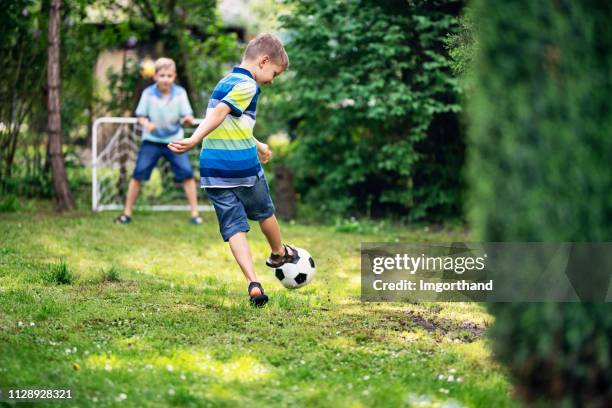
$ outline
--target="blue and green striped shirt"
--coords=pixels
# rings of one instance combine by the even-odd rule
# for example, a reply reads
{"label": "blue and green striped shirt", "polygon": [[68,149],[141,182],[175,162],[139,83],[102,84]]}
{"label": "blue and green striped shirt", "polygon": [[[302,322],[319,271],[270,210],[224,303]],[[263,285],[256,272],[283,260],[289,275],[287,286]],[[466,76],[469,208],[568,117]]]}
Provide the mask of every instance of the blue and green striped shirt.
{"label": "blue and green striped shirt", "polygon": [[259,87],[249,71],[239,67],[235,67],[230,74],[223,78],[217,85],[211,95],[207,108],[207,112],[213,109],[220,103],[224,103],[229,106],[231,110],[222,123],[207,136],[204,140],[200,156],[200,165],[201,187],[228,188],[242,186],[253,186],[257,178],[263,171],[257,154],[256,141],[253,135],[256,116],[256,106],[260,91]]}

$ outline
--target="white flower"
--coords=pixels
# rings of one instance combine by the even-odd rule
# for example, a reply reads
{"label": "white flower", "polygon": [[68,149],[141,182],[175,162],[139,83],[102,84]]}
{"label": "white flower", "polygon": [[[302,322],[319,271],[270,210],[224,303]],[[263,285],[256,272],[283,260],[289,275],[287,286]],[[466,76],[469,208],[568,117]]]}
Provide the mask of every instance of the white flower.
{"label": "white flower", "polygon": [[452,374],[448,376],[447,380],[448,382],[452,382],[454,381],[454,377]]}
{"label": "white flower", "polygon": [[173,389],[169,389],[168,392],[169,395],[173,395],[175,394],[175,390]]}
{"label": "white flower", "polygon": [[172,365],[168,364],[166,367],[167,371],[172,372],[174,371],[174,369]]}
{"label": "white flower", "polygon": [[123,401],[127,399],[127,395],[125,393],[121,393],[116,397],[116,401],[119,402]]}
{"label": "white flower", "polygon": [[444,388],[440,388],[438,391],[441,393],[446,394],[450,393],[449,392],[449,390]]}

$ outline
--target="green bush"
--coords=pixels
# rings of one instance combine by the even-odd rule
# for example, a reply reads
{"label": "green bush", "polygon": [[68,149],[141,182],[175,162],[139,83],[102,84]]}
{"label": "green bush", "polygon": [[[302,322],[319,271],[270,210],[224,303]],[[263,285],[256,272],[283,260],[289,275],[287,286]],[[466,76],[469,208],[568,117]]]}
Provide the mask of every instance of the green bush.
{"label": "green bush", "polygon": [[9,194],[4,196],[0,196],[0,212],[15,212],[20,209],[20,205],[18,197],[12,194]]}
{"label": "green bush", "polygon": [[456,114],[460,109],[457,99],[458,81],[453,77],[444,41],[448,33],[455,32],[462,1],[417,2],[360,0],[351,2],[303,1],[290,1],[292,13],[283,19],[283,27],[290,33],[287,47],[291,62],[286,83],[286,98],[284,107],[293,137],[299,142],[293,151],[291,162],[296,174],[296,186],[305,203],[317,203],[321,212],[327,213],[364,215],[370,209],[373,216],[392,214],[407,215],[414,218],[451,216],[461,213],[462,191],[461,169],[464,156],[464,142]]}
{"label": "green bush", "polygon": [[[474,92],[470,101],[469,183],[470,187],[469,215],[477,237],[486,241],[611,241],[612,237],[612,175],[609,162],[612,152],[612,113],[610,109],[612,61],[610,26],[612,2],[536,1],[494,2],[479,0],[473,3],[478,47],[475,58]],[[497,358],[509,367],[520,394],[525,400],[558,406],[612,406],[612,304],[491,304],[489,308],[496,318],[490,332]]]}
{"label": "green bush", "polygon": [[62,261],[50,265],[48,269],[43,276],[43,280],[47,283],[51,284],[64,285],[68,285],[73,283],[76,279],[76,275],[71,271],[66,262],[62,260]]}
{"label": "green bush", "polygon": [[103,269],[101,273],[101,282],[104,283],[119,282],[121,281],[119,268],[114,265],[107,269]]}

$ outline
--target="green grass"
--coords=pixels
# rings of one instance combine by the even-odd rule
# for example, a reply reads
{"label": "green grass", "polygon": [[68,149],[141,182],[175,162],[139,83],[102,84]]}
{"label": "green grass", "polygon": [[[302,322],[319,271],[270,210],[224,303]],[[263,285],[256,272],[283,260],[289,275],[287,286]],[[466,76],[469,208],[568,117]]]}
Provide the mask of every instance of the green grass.
{"label": "green grass", "polygon": [[262,310],[248,306],[246,286],[226,244],[220,239],[214,214],[206,213],[204,226],[188,225],[188,214],[137,213],[131,226],[113,225],[111,213],[93,214],[83,212],[60,216],[39,206],[25,212],[0,213],[0,388],[72,388],[74,400],[56,406],[131,406],[135,407],[194,406],[238,407],[243,406],[392,407],[396,406],[443,407],[512,407],[509,383],[502,369],[491,360],[489,346],[482,332],[491,319],[481,305],[460,303],[436,304],[360,303],[359,247],[361,242],[407,242],[467,240],[463,227],[437,228],[427,226],[359,228],[328,226],[282,224],[287,241],[309,249],[317,261],[317,275],[311,286],[295,291],[284,290],[263,264],[269,249],[255,224],[249,238],[260,278],[272,301]]}

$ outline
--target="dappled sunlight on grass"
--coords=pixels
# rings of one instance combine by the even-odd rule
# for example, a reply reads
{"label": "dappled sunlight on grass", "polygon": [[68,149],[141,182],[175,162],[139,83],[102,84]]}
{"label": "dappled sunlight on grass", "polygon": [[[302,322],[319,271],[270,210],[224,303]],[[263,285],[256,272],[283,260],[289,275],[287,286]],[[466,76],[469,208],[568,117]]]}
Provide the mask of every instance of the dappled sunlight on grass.
{"label": "dappled sunlight on grass", "polygon": [[85,370],[89,369],[110,371],[117,370],[134,370],[151,371],[153,376],[157,372],[185,374],[187,373],[207,376],[217,382],[233,382],[246,383],[270,378],[274,371],[249,355],[237,355],[226,361],[220,361],[215,359],[208,353],[193,350],[189,351],[183,350],[169,351],[169,355],[154,355],[140,354],[120,357],[114,354],[100,354],[92,355],[83,360],[81,368]]}
{"label": "dappled sunlight on grass", "polygon": [[357,346],[357,344],[354,338],[347,337],[343,336],[337,336],[328,341],[328,345],[335,348],[345,349],[349,348],[353,348]]}
{"label": "dappled sunlight on grass", "polygon": [[[318,266],[313,284],[298,290],[286,290],[264,264],[270,248],[254,222],[249,237],[256,271],[271,299],[264,309],[255,309],[249,304],[245,281],[227,246],[219,237],[214,214],[204,214],[205,224],[197,227],[187,224],[185,214],[135,214],[134,223],[128,226],[112,225],[110,213],[62,217],[48,212],[23,221],[23,216],[1,214],[0,233],[11,237],[10,246],[0,245],[0,311],[0,339],[7,353],[0,353],[0,367],[13,370],[9,385],[40,383],[41,379],[60,378],[80,393],[75,406],[91,406],[94,397],[100,406],[151,406],[249,406],[256,405],[358,407],[415,405],[419,396],[426,396],[431,406],[455,400],[466,406],[475,406],[474,401],[486,401],[489,406],[512,406],[506,395],[508,386],[502,371],[489,360],[490,352],[481,330],[491,319],[481,305],[454,303],[362,303],[360,299],[360,242],[427,238],[441,243],[462,236],[457,229],[426,234],[422,228],[385,228],[378,234],[337,233],[333,227],[282,224],[285,241],[310,250]],[[60,285],[44,280],[44,271],[63,260],[76,280]],[[463,378],[461,382],[447,380],[450,375]]]}

